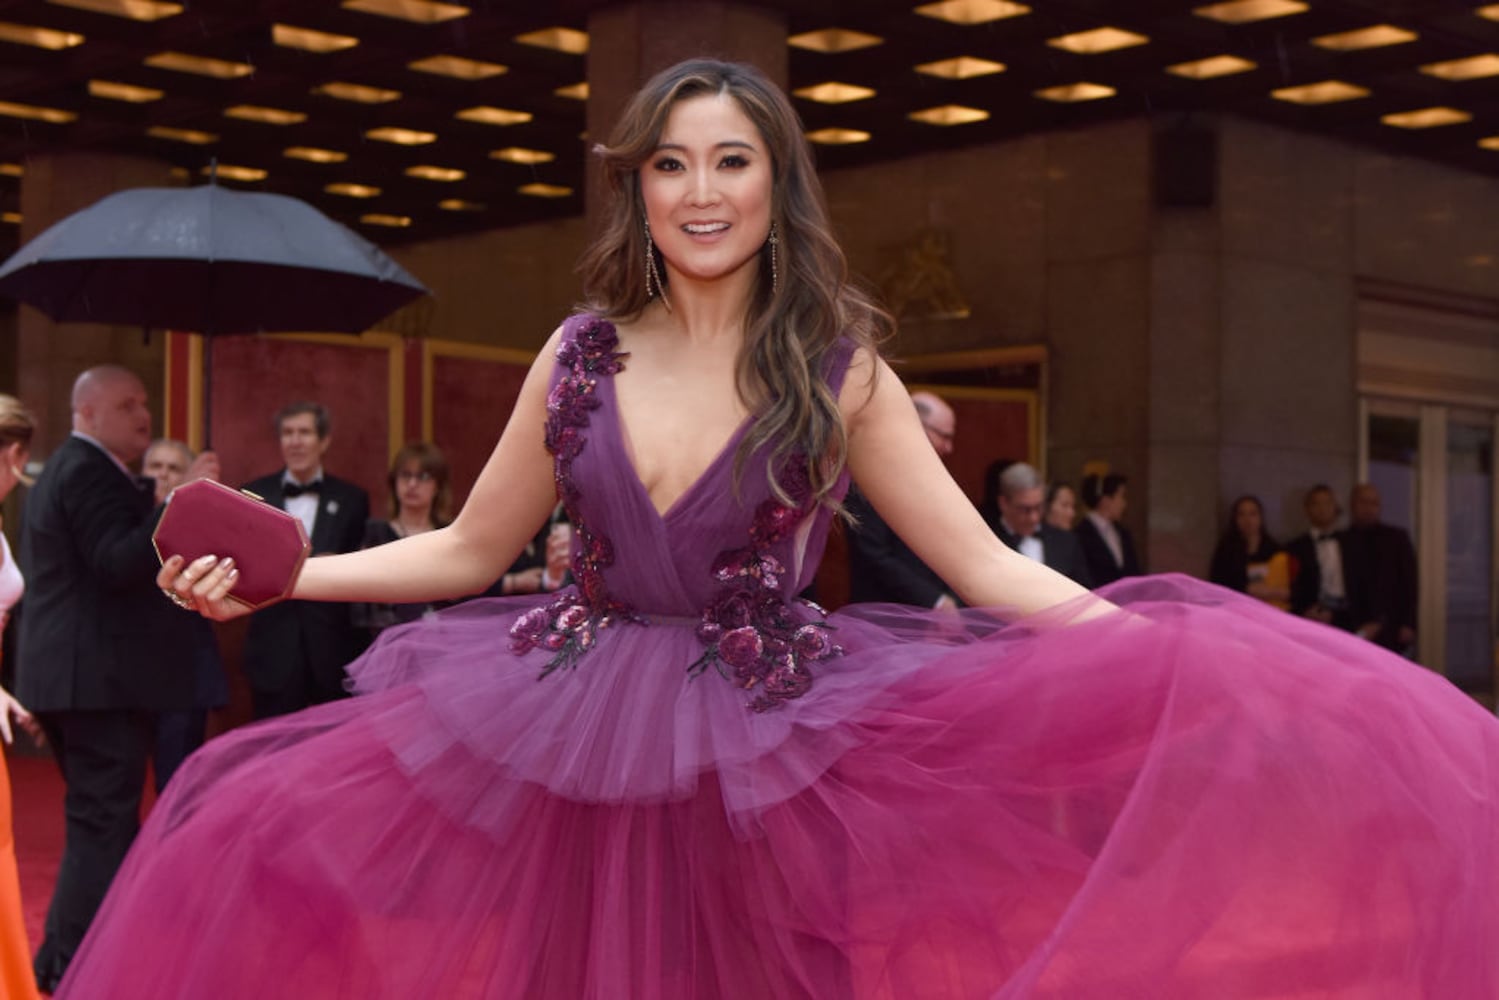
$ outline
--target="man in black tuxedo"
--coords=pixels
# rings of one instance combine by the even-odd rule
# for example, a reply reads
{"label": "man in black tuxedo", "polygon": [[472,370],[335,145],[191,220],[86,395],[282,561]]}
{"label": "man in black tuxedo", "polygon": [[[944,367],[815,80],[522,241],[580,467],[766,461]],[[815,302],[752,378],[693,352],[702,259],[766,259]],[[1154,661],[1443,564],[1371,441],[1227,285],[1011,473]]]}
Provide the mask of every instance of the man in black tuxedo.
{"label": "man in black tuxedo", "polygon": [[[283,714],[344,696],[344,666],[359,651],[349,605],[340,603],[285,601],[253,614],[247,635],[243,661],[257,720]],[[286,468],[246,484],[244,488],[300,518],[307,529],[313,555],[350,552],[359,549],[369,514],[369,499],[362,487],[323,473],[322,460],[331,442],[331,421],[327,410],[318,403],[298,402],[283,408],[274,419]]]}
{"label": "man in black tuxedo", "polygon": [[1358,634],[1387,648],[1405,655],[1412,655],[1416,636],[1417,574],[1416,558],[1410,537],[1404,529],[1381,522],[1381,498],[1375,486],[1365,483],[1353,487],[1350,505],[1350,525],[1345,538],[1347,581],[1353,626]]}
{"label": "man in black tuxedo", "polygon": [[[848,533],[850,573],[850,598],[855,602],[893,602],[932,608],[949,608],[958,606],[957,599],[938,576],[924,564],[879,516],[865,498],[855,490],[849,493],[845,507],[856,519]],[[946,457],[952,453],[955,436],[955,415],[950,406],[934,394],[918,391],[911,396],[929,440],[939,455]]]}
{"label": "man in black tuxedo", "polygon": [[[159,514],[151,479],[138,479],[126,466],[140,458],[151,439],[151,418],[143,383],[125,368],[103,366],[86,370],[75,382],[72,397],[73,434],[51,455],[24,505],[18,560],[28,581],[18,647],[18,695],[39,720],[65,780],[65,847],[34,968],[39,986],[48,992],[61,980],[136,833],[155,713],[192,707],[195,676],[179,650],[189,646],[196,626],[192,618],[163,598],[153,582],[159,564],[150,538]],[[215,458],[205,453],[186,470],[189,478],[218,474]]]}
{"label": "man in black tuxedo", "polygon": [[1304,505],[1310,530],[1288,542],[1286,550],[1293,562],[1290,602],[1290,612],[1347,630],[1353,629],[1346,582],[1346,534],[1335,530],[1335,525],[1341,513],[1334,492],[1325,484],[1316,484],[1306,494]]}
{"label": "man in black tuxedo", "polygon": [[1017,462],[1007,466],[999,476],[997,493],[998,517],[990,522],[991,528],[1006,545],[1066,576],[1083,586],[1091,588],[1092,583],[1080,544],[1072,533],[1060,530],[1044,522],[1045,484],[1038,471],[1027,463]]}

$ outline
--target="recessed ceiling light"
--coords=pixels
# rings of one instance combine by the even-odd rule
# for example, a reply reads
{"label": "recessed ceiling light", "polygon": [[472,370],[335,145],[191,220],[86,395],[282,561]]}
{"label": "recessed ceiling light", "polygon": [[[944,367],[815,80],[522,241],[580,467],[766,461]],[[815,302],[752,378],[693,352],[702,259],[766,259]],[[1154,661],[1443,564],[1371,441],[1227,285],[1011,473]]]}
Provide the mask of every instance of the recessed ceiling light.
{"label": "recessed ceiling light", "polygon": [[422,24],[432,24],[464,17],[470,13],[470,8],[454,4],[437,2],[433,0],[343,0],[341,5],[344,9]]}
{"label": "recessed ceiling light", "polygon": [[1482,138],[1478,141],[1478,145],[1486,150],[1499,151],[1499,135]]}
{"label": "recessed ceiling light", "polygon": [[23,218],[19,212],[6,211],[0,214],[0,221],[8,224],[19,225]]}
{"label": "recessed ceiling light", "polygon": [[176,128],[164,126],[154,126],[146,129],[146,134],[152,137],[170,141],[181,142],[196,145],[207,145],[218,141],[219,135],[202,131]]}
{"label": "recessed ceiling light", "polygon": [[794,91],[795,96],[826,104],[842,104],[867,99],[876,95],[876,91],[870,88],[851,84],[830,81],[816,85],[800,88]]}
{"label": "recessed ceiling light", "polygon": [[272,25],[272,38],[275,45],[321,54],[348,49],[359,45],[359,39],[353,36],[337,34],[277,23]]}
{"label": "recessed ceiling light", "polygon": [[465,178],[466,172],[460,169],[442,167],[430,165],[415,165],[405,169],[404,173],[408,176],[439,182],[455,182]]}
{"label": "recessed ceiling light", "polygon": [[1351,51],[1395,45],[1414,41],[1419,37],[1417,33],[1388,24],[1383,24],[1365,28],[1320,36],[1312,39],[1312,44],[1322,48],[1337,51]]}
{"label": "recessed ceiling light", "polygon": [[552,92],[557,96],[572,100],[585,101],[589,98],[589,86],[586,81],[575,84],[557,88]]}
{"label": "recessed ceiling light", "polygon": [[339,81],[334,81],[313,88],[312,93],[340,100],[366,104],[381,104],[400,99],[402,95],[400,91]]}
{"label": "recessed ceiling light", "polygon": [[354,183],[341,182],[325,185],[324,191],[331,194],[348,197],[366,199],[376,197],[382,192],[379,187]]}
{"label": "recessed ceiling light", "polygon": [[1114,87],[1088,82],[1078,82],[1072,84],[1060,85],[1035,91],[1034,96],[1044,100],[1060,103],[1077,103],[1113,97],[1117,92]]}
{"label": "recessed ceiling light", "polygon": [[294,146],[283,150],[283,156],[304,161],[318,163],[334,163],[345,162],[348,158],[348,154],[340,151],[315,147]]}
{"label": "recessed ceiling light", "polygon": [[517,188],[518,193],[529,196],[547,198],[560,198],[570,196],[574,190],[570,187],[537,182],[533,182]]}
{"label": "recessed ceiling light", "polygon": [[915,13],[928,17],[963,25],[974,25],[1027,14],[1032,8],[1020,3],[1006,2],[1002,0],[945,0],[945,2],[928,3],[914,8]]}
{"label": "recessed ceiling light", "polygon": [[1194,9],[1193,13],[1201,17],[1229,24],[1240,24],[1303,13],[1309,9],[1309,4],[1296,0],[1229,0],[1229,2],[1216,3]]}
{"label": "recessed ceiling light", "polygon": [[435,55],[409,63],[407,68],[415,71],[467,80],[480,80],[504,74],[508,71],[507,67],[500,64],[451,55]]}
{"label": "recessed ceiling light", "polygon": [[1326,104],[1367,97],[1372,92],[1364,87],[1336,80],[1328,80],[1315,83],[1277,89],[1270,92],[1273,99],[1306,105]]}
{"label": "recessed ceiling light", "polygon": [[16,177],[24,176],[24,168],[22,164],[12,163],[0,163],[0,175]]}
{"label": "recessed ceiling light", "polygon": [[486,106],[478,106],[458,111],[453,117],[464,120],[498,126],[508,126],[530,122],[535,117],[531,113],[508,109]]}
{"label": "recessed ceiling light", "polygon": [[831,27],[788,37],[787,42],[794,47],[831,54],[852,51],[881,44],[885,40],[878,36],[843,28]]}
{"label": "recessed ceiling light", "polygon": [[47,0],[52,4],[139,21],[155,21],[181,13],[184,8],[182,4],[155,0]]}
{"label": "recessed ceiling light", "polygon": [[396,228],[405,228],[411,225],[412,219],[408,216],[378,213],[368,213],[360,216],[360,221],[365,224]]}
{"label": "recessed ceiling light", "polygon": [[437,137],[435,133],[425,131],[395,127],[381,127],[365,131],[365,136],[369,139],[401,145],[421,145],[433,142]]}
{"label": "recessed ceiling light", "polygon": [[1097,54],[1148,43],[1149,37],[1140,34],[1112,27],[1101,27],[1096,29],[1061,36],[1047,40],[1049,46],[1078,54]]}
{"label": "recessed ceiling light", "polygon": [[870,140],[871,136],[869,132],[850,128],[830,127],[806,133],[806,138],[813,143],[828,145],[838,145],[862,143]]}
{"label": "recessed ceiling light", "polygon": [[5,101],[0,101],[0,115],[16,118],[62,124],[73,122],[78,118],[76,113],[62,109]]}
{"label": "recessed ceiling light", "polygon": [[1256,63],[1236,56],[1224,54],[1203,59],[1180,63],[1167,67],[1167,72],[1190,79],[1208,79],[1245,72],[1258,68]]}
{"label": "recessed ceiling light", "polygon": [[169,51],[156,54],[144,60],[145,64],[156,68],[188,73],[220,79],[232,79],[245,77],[254,73],[254,67],[249,64],[211,58]]}
{"label": "recessed ceiling light", "polygon": [[570,28],[557,26],[535,31],[516,36],[514,40],[519,43],[575,55],[586,54],[589,48],[589,37],[586,32]]}
{"label": "recessed ceiling light", "polygon": [[909,113],[907,118],[927,124],[941,126],[948,126],[972,123],[988,119],[990,115],[986,110],[960,105],[950,104],[925,109]]}
{"label": "recessed ceiling light", "polygon": [[490,158],[518,164],[529,165],[541,164],[555,160],[555,154],[547,151],[520,147],[508,147],[501,149],[493,150],[488,154]]}
{"label": "recessed ceiling light", "polygon": [[1384,124],[1405,129],[1421,129],[1463,123],[1472,120],[1473,114],[1457,109],[1444,106],[1436,106],[1404,112],[1382,115],[1381,120]]}
{"label": "recessed ceiling light", "polygon": [[1478,16],[1491,20],[1499,21],[1499,4],[1491,4],[1476,9],[1475,12]]}
{"label": "recessed ceiling light", "polygon": [[284,109],[252,105],[236,105],[225,109],[223,113],[226,117],[266,124],[285,126],[303,123],[308,117],[305,113]]}
{"label": "recessed ceiling light", "polygon": [[955,80],[968,79],[1003,72],[1006,68],[1004,64],[971,56],[960,56],[915,66],[915,70],[926,75]]}
{"label": "recessed ceiling light", "polygon": [[203,167],[199,173],[203,176],[213,177],[215,173],[220,177],[245,182],[253,182],[262,180],[268,175],[265,169],[229,164],[220,163]]}
{"label": "recessed ceiling light", "polygon": [[1424,65],[1419,68],[1422,73],[1451,81],[1462,81],[1499,75],[1499,55],[1491,53]]}
{"label": "recessed ceiling light", "polygon": [[80,34],[41,27],[4,22],[0,22],[0,41],[26,45],[55,51],[73,47],[84,43],[86,37]]}
{"label": "recessed ceiling light", "polygon": [[88,85],[88,92],[92,97],[134,103],[146,103],[161,99],[165,95],[163,90],[138,86],[113,81],[97,80],[89,80]]}
{"label": "recessed ceiling light", "polygon": [[471,212],[482,211],[486,208],[484,204],[453,198],[441,200],[438,204],[439,208],[446,211],[466,211]]}

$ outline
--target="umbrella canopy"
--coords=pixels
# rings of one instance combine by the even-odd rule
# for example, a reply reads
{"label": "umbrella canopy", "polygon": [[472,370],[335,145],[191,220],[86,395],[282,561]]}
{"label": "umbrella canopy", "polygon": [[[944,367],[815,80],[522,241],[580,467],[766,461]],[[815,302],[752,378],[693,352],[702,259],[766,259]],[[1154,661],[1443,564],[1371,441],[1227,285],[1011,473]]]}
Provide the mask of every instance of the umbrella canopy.
{"label": "umbrella canopy", "polygon": [[235,191],[211,184],[192,188],[140,188],[117,192],[57,223],[22,247],[0,269],[0,293],[22,300],[58,321],[128,324],[213,334],[295,331],[360,332],[427,291],[423,285],[371,243],[297,199],[273,194]]}

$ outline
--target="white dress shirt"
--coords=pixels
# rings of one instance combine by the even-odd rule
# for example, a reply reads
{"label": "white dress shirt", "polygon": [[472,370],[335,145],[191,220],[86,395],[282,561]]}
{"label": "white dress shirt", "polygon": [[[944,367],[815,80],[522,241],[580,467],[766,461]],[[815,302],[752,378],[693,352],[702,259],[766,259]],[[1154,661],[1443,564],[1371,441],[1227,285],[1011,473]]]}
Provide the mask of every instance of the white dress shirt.
{"label": "white dress shirt", "polygon": [[1344,581],[1340,547],[1334,534],[1330,531],[1321,531],[1314,529],[1311,534],[1315,547],[1319,568],[1321,584],[1321,597],[1341,601],[1346,598],[1346,590]]}
{"label": "white dress shirt", "polygon": [[1018,539],[1017,549],[1020,553],[1036,562],[1045,564],[1044,544],[1038,536],[1032,535],[1022,537],[1001,517],[1001,523],[1005,531]]}
{"label": "white dress shirt", "polygon": [[[283,501],[285,510],[298,518],[303,524],[309,538],[312,536],[318,508],[321,498],[319,493],[309,492],[296,497],[285,497]],[[288,471],[283,472],[282,486],[300,483]],[[320,465],[309,482],[323,479],[323,470]]]}
{"label": "white dress shirt", "polygon": [[1089,511],[1086,516],[1094,524],[1110,552],[1116,565],[1123,568],[1123,556],[1122,543],[1115,524],[1110,520],[1095,511]]}

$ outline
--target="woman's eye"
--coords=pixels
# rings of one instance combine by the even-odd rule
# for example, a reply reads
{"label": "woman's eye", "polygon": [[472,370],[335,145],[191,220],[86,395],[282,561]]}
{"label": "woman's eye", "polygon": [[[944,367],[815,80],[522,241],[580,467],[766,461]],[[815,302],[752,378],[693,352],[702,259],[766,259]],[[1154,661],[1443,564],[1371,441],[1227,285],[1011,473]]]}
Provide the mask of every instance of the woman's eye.
{"label": "woman's eye", "polygon": [[653,164],[655,169],[662,172],[669,172],[683,169],[680,161],[668,157],[657,161]]}
{"label": "woman's eye", "polygon": [[721,162],[721,166],[732,168],[742,168],[748,166],[748,159],[742,155],[736,154],[729,154],[724,157]]}

